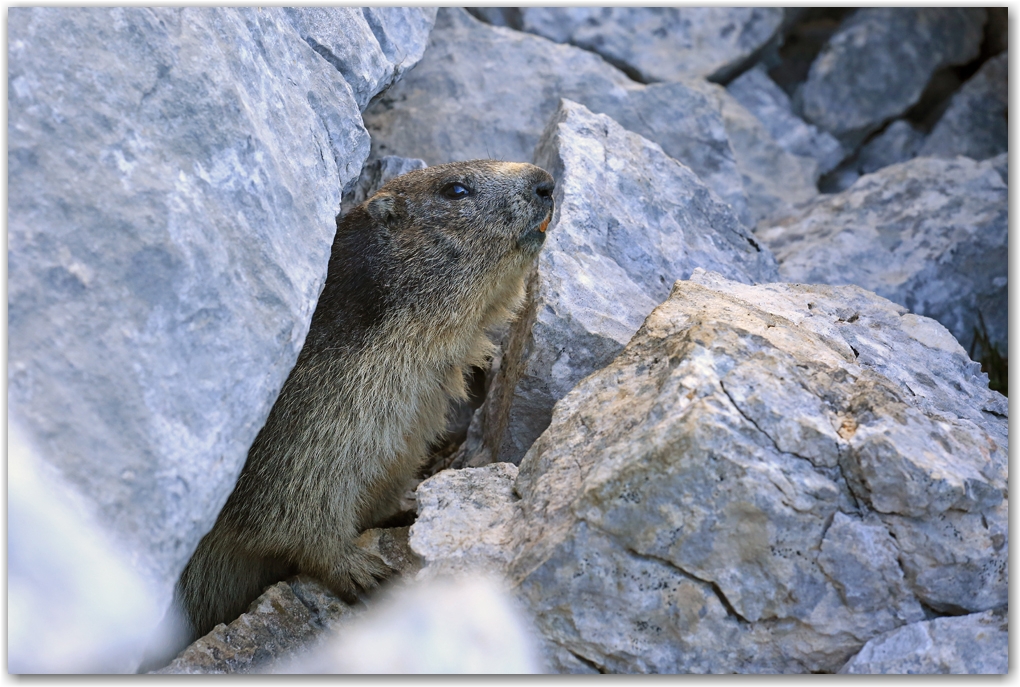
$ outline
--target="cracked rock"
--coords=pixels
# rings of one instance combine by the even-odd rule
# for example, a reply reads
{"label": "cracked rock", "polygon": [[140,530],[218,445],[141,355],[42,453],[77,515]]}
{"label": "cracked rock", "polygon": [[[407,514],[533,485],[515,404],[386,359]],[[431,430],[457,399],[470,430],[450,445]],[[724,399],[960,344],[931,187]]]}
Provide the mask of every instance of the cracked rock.
{"label": "cracked rock", "polygon": [[993,160],[980,163],[959,156],[952,160],[917,158],[885,168],[863,177],[843,193],[825,196],[789,218],[759,225],[755,234],[776,253],[782,280],[801,283],[856,284],[909,308],[912,312],[939,320],[965,347],[970,347],[980,312],[992,343],[1004,354],[1007,346],[1007,264],[1003,258],[1007,245],[1008,200],[1006,187]]}
{"label": "cracked rock", "polygon": [[[529,450],[516,474],[508,465],[439,473],[420,486],[429,496],[411,533],[411,546],[426,562],[423,571],[501,567],[547,641],[576,661],[549,661],[557,671],[592,667],[603,672],[835,672],[875,636],[925,619],[925,608],[954,613],[988,610],[1006,602],[1006,405],[944,327],[857,287],[745,284],[697,269],[689,281],[679,281],[614,361],[584,379],[554,407],[551,424]],[[876,437],[882,437],[883,467],[869,463]],[[483,539],[506,549],[475,545]],[[925,484],[927,496],[910,490]]]}
{"label": "cracked rock", "polygon": [[904,113],[919,99],[933,74],[942,67],[964,64],[979,55],[987,12],[981,8],[937,7],[875,7],[860,9],[844,21],[812,64],[807,80],[798,92],[802,115],[809,121],[834,135],[850,150],[885,122]]}
{"label": "cracked rock", "polygon": [[425,50],[429,34],[435,21],[436,8],[391,7],[294,7],[283,9],[303,40],[317,53],[340,72],[350,86],[359,109],[363,111],[373,97],[398,80],[420,60]]}
{"label": "cracked rock", "polygon": [[860,652],[838,672],[849,674],[1006,674],[1008,670],[1008,617],[1004,610],[987,612],[958,617],[938,618],[905,626],[879,636],[869,641]]}
{"label": "cracked rock", "polygon": [[520,10],[522,29],[561,43],[569,43],[596,53],[645,83],[703,77],[715,81],[725,81],[775,37],[783,21],[783,8],[744,7],[527,7]]}
{"label": "cracked rock", "polygon": [[735,279],[750,282],[776,279],[773,257],[756,242],[728,206],[683,165],[666,155],[657,144],[630,132],[605,115],[598,115],[566,99],[551,121],[536,151],[536,162],[556,177],[556,207],[522,315],[512,324],[498,372],[486,400],[484,426],[485,441],[495,460],[517,463],[548,423],[553,404],[588,374],[609,362],[626,344],[648,313],[667,295],[673,280],[688,277],[696,267],[712,269]]}
{"label": "cracked rock", "polygon": [[621,125],[661,145],[665,153],[686,165],[725,201],[733,206],[745,225],[751,222],[743,187],[718,106],[704,94],[682,83],[638,84],[594,54],[569,45],[557,44],[539,36],[481,23],[461,8],[440,8],[425,55],[419,64],[365,111],[365,122],[372,136],[372,157],[395,155],[421,158],[430,165],[459,160],[490,158],[530,162],[542,132],[563,97],[582,104],[594,112],[607,114]]}

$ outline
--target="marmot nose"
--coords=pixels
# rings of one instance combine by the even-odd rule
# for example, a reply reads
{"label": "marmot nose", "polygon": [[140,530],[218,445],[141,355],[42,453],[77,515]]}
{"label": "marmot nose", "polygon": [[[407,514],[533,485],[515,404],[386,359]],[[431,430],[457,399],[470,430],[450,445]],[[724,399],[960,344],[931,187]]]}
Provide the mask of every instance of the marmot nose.
{"label": "marmot nose", "polygon": [[533,186],[533,191],[541,203],[550,206],[553,204],[553,197],[552,195],[555,185],[553,181],[541,181]]}

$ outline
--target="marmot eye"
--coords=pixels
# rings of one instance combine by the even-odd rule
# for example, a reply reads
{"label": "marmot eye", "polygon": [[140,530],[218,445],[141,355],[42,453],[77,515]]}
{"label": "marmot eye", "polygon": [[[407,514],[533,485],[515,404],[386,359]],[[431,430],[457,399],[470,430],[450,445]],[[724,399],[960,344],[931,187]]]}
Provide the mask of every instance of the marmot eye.
{"label": "marmot eye", "polygon": [[449,199],[454,200],[466,198],[474,193],[469,187],[459,182],[451,182],[443,187],[441,192],[443,196]]}

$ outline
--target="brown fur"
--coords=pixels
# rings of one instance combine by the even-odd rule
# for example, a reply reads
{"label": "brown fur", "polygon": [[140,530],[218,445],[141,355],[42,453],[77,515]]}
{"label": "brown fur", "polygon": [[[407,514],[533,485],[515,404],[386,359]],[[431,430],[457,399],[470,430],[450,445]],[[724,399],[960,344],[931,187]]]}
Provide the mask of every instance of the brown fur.
{"label": "brown fur", "polygon": [[[524,278],[540,248],[552,207],[552,177],[533,165],[480,160],[436,166],[397,177],[339,221],[327,278],[302,351],[249,455],[236,486],[210,532],[204,537],[178,582],[177,597],[196,637],[240,614],[270,584],[298,571],[312,574],[348,599],[389,572],[382,562],[353,544],[358,534],[390,509],[404,484],[419,468],[430,444],[442,434],[449,400],[465,398],[464,372],[485,362],[493,350],[485,331],[511,317],[524,299]],[[473,191],[466,199],[449,197],[456,182]]]}

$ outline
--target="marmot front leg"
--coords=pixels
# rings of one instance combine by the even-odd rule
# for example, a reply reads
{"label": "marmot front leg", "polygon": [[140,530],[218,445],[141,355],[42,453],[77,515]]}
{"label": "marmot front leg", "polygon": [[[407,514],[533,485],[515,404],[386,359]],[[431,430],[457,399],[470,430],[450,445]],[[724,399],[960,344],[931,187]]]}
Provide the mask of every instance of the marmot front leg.
{"label": "marmot front leg", "polygon": [[301,570],[319,579],[347,602],[352,603],[356,601],[360,592],[372,589],[394,572],[379,556],[362,548],[352,540],[338,546],[331,546],[328,550],[328,556],[316,556],[313,560],[301,561]]}

